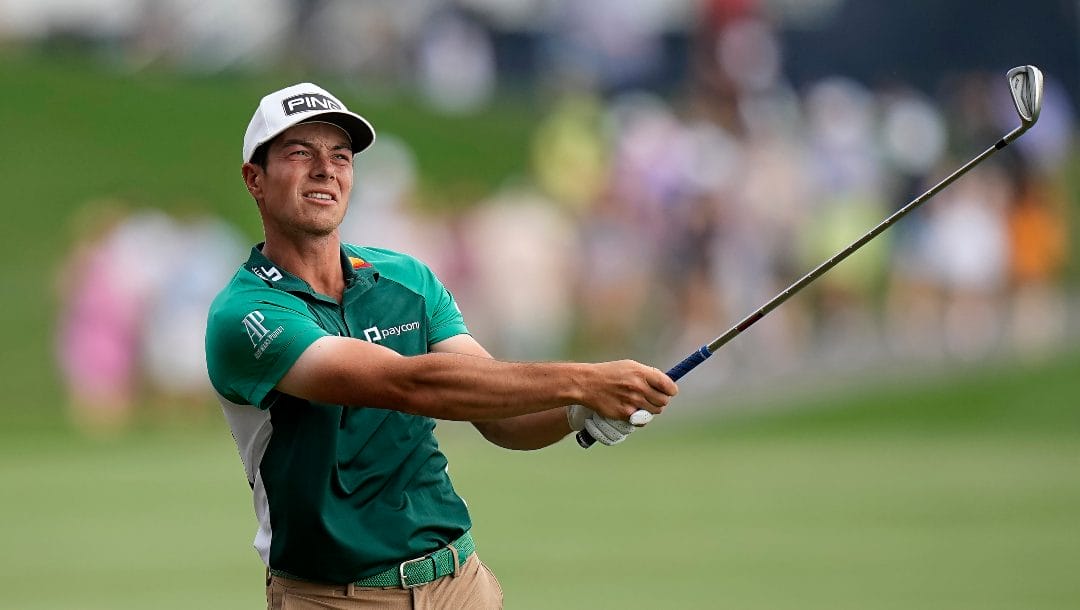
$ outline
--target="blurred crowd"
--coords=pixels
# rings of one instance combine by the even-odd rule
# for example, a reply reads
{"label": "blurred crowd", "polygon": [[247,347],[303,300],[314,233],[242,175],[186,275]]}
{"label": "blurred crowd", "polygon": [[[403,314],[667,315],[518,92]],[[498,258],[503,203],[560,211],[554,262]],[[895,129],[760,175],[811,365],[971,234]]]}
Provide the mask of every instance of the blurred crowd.
{"label": "blurred crowd", "polygon": [[[535,129],[530,178],[510,184],[454,218],[426,213],[412,198],[416,168],[404,143],[388,137],[358,161],[356,210],[343,230],[346,239],[412,251],[431,263],[455,290],[473,330],[505,357],[614,357],[629,354],[674,361],[719,334],[999,138],[1018,123],[1000,75],[969,74],[956,84],[964,98],[937,102],[899,85],[875,91],[841,78],[822,80],[800,97],[777,85],[736,100],[731,124],[717,119],[728,114],[711,94],[679,109],[655,96],[637,93],[605,99],[578,91],[561,99]],[[885,344],[894,356],[981,358],[1009,349],[1033,355],[1062,340],[1066,320],[1061,278],[1067,259],[1068,240],[1063,168],[1070,152],[1068,116],[1060,99],[1046,107],[1045,125],[1067,124],[1061,131],[1033,132],[1016,153],[984,164],[830,272],[729,348],[750,368],[794,365],[835,350],[838,357],[859,358]]]}
{"label": "blurred crowd", "polygon": [[[512,359],[635,357],[664,367],[715,337],[1015,127],[1018,122],[1003,74],[959,71],[928,92],[898,80],[867,84],[837,75],[795,88],[784,76],[782,43],[774,24],[753,0],[706,0],[702,2],[455,2],[445,11],[423,2],[269,2],[281,12],[298,50],[342,62],[337,72],[382,81],[408,73],[418,75],[417,90],[445,112],[479,112],[497,89],[492,26],[542,6],[545,112],[534,128],[529,168],[495,192],[452,211],[425,204],[411,143],[382,131],[375,147],[357,158],[354,193],[341,237],[346,241],[403,250],[428,262],[455,294],[472,332],[498,357]],[[830,360],[852,366],[883,359],[919,362],[1049,353],[1062,344],[1069,328],[1063,280],[1069,249],[1067,170],[1075,157],[1073,104],[1054,76],[1049,74],[1040,124],[1010,148],[977,168],[724,348],[708,377],[721,381],[795,370]],[[205,307],[245,255],[247,246],[229,228],[206,216],[178,218],[145,211],[94,215],[112,221],[87,228],[66,275],[58,354],[75,403],[122,421],[142,389],[178,400],[207,394],[201,344]],[[680,86],[658,95],[664,30],[681,19],[690,35]],[[140,48],[150,56],[182,51],[175,31]],[[160,265],[180,258],[183,251],[184,267]]]}
{"label": "blurred crowd", "polygon": [[115,200],[96,200],[87,203],[71,217],[73,236],[70,256],[59,271],[56,285],[61,301],[55,339],[58,364],[68,392],[70,413],[77,426],[93,435],[110,435],[128,428],[138,407],[146,407],[170,421],[185,421],[205,416],[209,392],[203,345],[207,311],[212,300],[246,256],[248,244],[231,226],[196,208],[176,215]]}

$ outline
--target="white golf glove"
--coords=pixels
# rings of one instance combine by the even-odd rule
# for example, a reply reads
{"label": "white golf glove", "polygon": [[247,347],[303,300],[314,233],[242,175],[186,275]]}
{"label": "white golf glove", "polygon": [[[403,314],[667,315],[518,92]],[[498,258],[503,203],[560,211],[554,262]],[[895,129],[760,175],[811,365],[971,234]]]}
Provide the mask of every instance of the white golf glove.
{"label": "white golf glove", "polygon": [[[579,405],[571,405],[567,410],[567,416],[570,427],[577,432],[584,429],[597,441],[608,446],[618,444],[627,438],[638,426],[627,421],[612,419],[601,416],[590,409]],[[638,421],[643,421],[642,426],[652,418],[646,411],[640,411],[633,416]],[[649,417],[639,416],[639,412]]]}

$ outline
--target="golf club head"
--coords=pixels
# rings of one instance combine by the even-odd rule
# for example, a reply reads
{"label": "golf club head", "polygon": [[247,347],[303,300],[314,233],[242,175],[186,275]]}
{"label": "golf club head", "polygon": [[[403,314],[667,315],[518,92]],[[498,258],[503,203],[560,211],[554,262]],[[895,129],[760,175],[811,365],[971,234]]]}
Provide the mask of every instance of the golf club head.
{"label": "golf club head", "polygon": [[1026,65],[1013,68],[1007,74],[1014,104],[1025,129],[1037,122],[1041,109],[1043,96],[1043,75],[1039,69],[1031,65]]}

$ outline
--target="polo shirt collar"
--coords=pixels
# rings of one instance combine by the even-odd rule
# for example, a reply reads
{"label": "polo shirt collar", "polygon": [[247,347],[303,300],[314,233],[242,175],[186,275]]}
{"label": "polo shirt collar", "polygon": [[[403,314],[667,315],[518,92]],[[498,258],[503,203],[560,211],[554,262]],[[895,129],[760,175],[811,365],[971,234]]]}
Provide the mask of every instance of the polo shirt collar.
{"label": "polo shirt collar", "polygon": [[[274,288],[289,292],[306,294],[318,298],[329,298],[314,291],[306,281],[277,266],[262,253],[263,241],[253,247],[245,268]],[[350,257],[342,247],[340,251],[341,266],[347,290],[355,286],[365,290],[373,286],[379,279],[379,274],[371,263],[356,257]]]}

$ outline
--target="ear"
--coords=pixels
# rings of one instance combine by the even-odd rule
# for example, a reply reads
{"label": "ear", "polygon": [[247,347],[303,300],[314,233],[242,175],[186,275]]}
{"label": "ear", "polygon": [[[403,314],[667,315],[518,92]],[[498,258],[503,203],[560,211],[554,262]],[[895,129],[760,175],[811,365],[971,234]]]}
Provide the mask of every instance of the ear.
{"label": "ear", "polygon": [[242,175],[247,189],[252,196],[257,201],[261,201],[262,197],[262,184],[265,174],[265,170],[261,167],[255,164],[249,162],[242,165]]}

